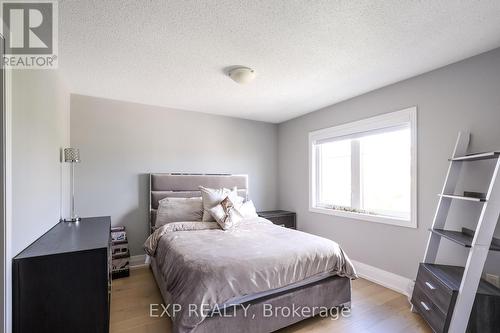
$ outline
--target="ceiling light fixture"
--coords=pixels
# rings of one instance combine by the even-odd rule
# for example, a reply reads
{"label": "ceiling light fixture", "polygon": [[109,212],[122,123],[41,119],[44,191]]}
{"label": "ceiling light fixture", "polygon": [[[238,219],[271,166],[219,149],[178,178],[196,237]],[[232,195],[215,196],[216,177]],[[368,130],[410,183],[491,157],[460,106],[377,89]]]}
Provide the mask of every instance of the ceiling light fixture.
{"label": "ceiling light fixture", "polygon": [[237,83],[241,84],[245,84],[250,82],[254,79],[256,75],[255,70],[252,69],[247,67],[238,67],[231,69],[228,73],[228,74],[231,79]]}

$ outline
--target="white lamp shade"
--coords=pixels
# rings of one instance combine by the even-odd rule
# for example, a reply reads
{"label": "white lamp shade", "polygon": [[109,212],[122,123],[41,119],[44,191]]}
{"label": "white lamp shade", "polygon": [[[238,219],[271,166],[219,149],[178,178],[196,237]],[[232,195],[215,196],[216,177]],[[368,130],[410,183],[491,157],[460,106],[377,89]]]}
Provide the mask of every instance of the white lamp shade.
{"label": "white lamp shade", "polygon": [[65,148],[64,151],[64,160],[65,162],[74,163],[79,163],[80,161],[80,156],[79,149],[75,148]]}

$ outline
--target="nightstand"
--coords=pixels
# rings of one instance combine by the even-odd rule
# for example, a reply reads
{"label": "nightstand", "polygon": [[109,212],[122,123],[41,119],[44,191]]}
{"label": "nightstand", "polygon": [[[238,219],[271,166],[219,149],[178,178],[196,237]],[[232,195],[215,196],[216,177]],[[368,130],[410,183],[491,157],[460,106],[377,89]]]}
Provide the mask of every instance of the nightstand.
{"label": "nightstand", "polygon": [[275,210],[271,211],[266,211],[258,212],[259,217],[267,219],[274,223],[274,224],[293,229],[296,229],[296,213],[288,211],[280,210]]}

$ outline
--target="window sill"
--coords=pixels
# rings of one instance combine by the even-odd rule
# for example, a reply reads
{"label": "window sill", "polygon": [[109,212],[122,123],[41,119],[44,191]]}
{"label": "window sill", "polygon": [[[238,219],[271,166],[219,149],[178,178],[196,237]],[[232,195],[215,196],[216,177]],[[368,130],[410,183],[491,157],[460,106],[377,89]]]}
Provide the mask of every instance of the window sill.
{"label": "window sill", "polygon": [[314,207],[310,207],[309,210],[311,212],[342,217],[373,222],[386,224],[410,228],[417,228],[416,220],[409,220],[392,217],[380,215],[375,215],[344,211],[337,210],[331,209]]}

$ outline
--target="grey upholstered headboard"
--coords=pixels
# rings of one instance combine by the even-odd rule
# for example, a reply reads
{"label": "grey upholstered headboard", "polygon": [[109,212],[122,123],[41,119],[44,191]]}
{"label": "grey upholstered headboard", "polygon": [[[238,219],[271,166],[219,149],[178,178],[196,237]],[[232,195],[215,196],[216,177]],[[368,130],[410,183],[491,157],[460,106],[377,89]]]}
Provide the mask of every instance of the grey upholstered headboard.
{"label": "grey upholstered headboard", "polygon": [[248,175],[216,174],[199,174],[177,173],[152,173],[150,176],[150,191],[149,195],[150,205],[149,224],[150,228],[150,232],[153,230],[155,218],[159,200],[168,197],[194,197],[201,196],[199,189],[200,185],[205,187],[214,188],[230,188],[237,187],[239,195],[247,198],[248,194]]}

